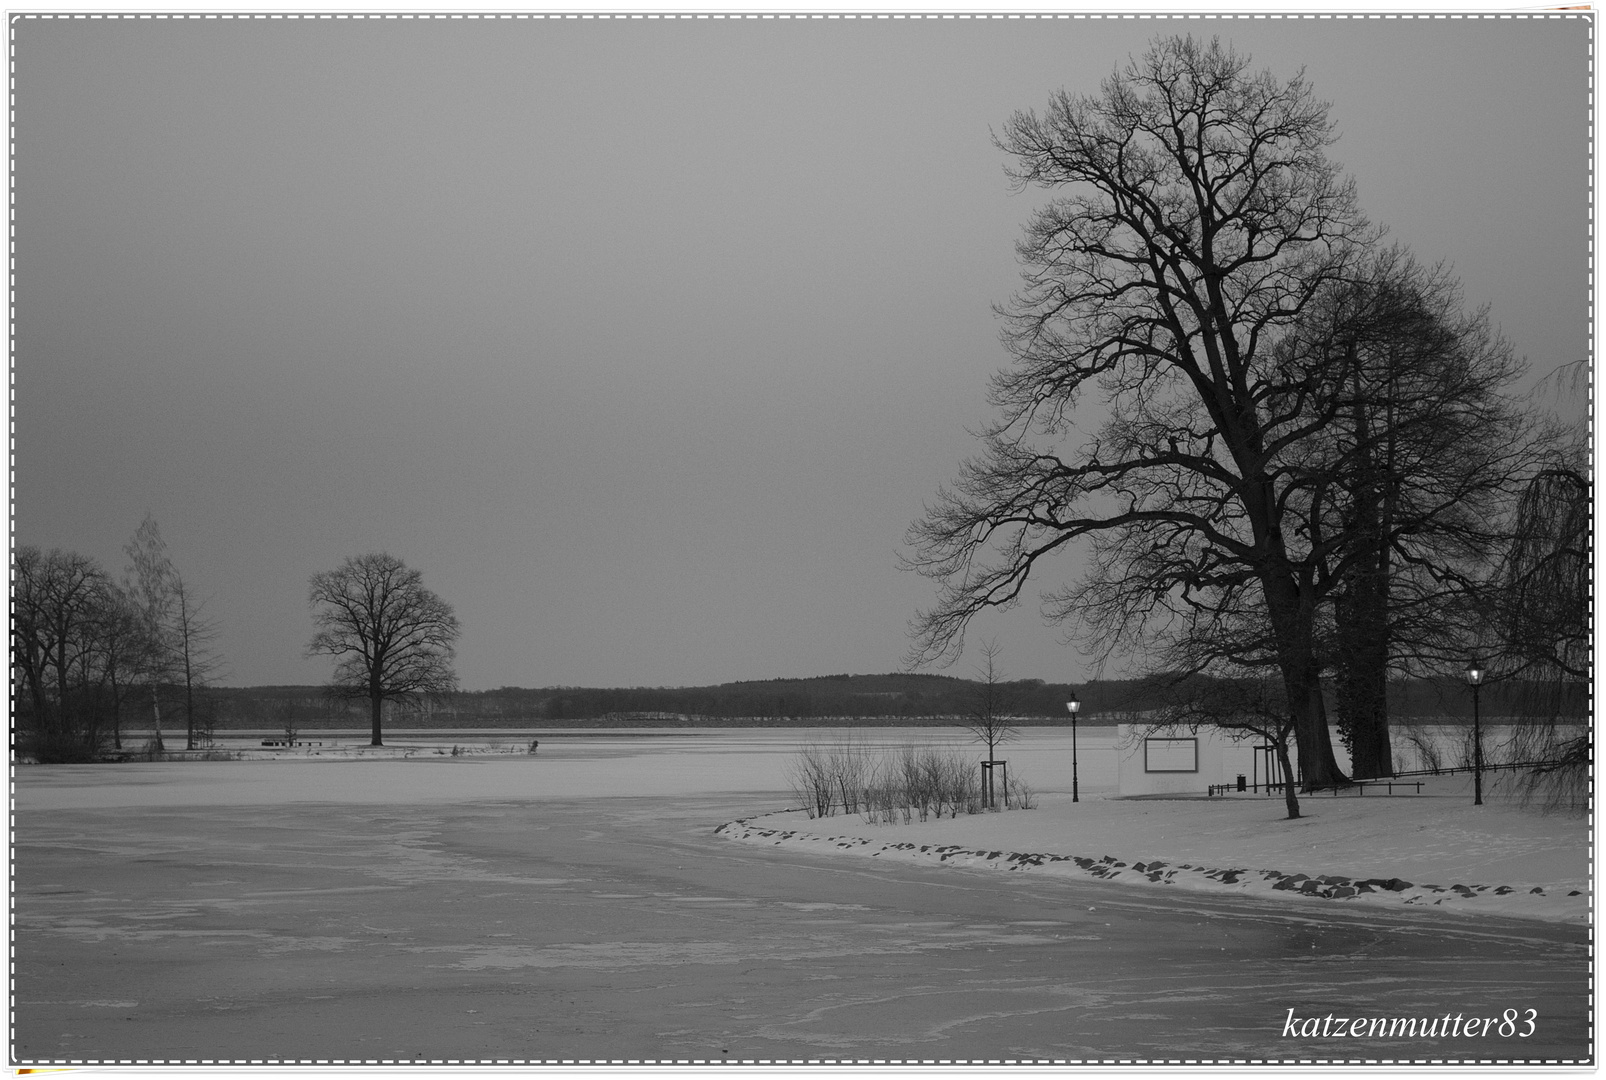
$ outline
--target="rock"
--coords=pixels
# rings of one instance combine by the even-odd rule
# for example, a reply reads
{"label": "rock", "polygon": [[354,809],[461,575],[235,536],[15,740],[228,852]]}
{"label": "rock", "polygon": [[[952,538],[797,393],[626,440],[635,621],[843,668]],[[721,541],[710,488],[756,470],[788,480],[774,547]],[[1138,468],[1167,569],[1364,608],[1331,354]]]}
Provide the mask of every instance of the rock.
{"label": "rock", "polygon": [[1388,880],[1382,883],[1382,887],[1389,891],[1398,892],[1402,892],[1413,887],[1411,883],[1395,877]]}
{"label": "rock", "polygon": [[1530,894],[1543,894],[1543,889],[1540,887],[1535,887],[1530,890]]}
{"label": "rock", "polygon": [[1328,895],[1332,898],[1346,898],[1358,895],[1358,889],[1349,885],[1339,885],[1332,888]]}

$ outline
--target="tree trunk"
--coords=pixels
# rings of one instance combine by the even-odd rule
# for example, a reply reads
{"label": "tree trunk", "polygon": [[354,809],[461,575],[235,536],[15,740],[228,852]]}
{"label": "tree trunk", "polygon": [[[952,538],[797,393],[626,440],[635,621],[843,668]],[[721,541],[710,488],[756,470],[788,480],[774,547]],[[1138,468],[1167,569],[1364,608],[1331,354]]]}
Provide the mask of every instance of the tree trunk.
{"label": "tree trunk", "polygon": [[152,688],[152,698],[154,733],[154,749],[159,753],[165,750],[164,742],[162,733],[158,689],[153,683]]}
{"label": "tree trunk", "polygon": [[1350,750],[1353,776],[1362,779],[1389,776],[1393,773],[1386,694],[1388,641],[1384,605],[1375,575],[1353,580],[1345,598],[1337,605],[1338,627],[1337,671],[1335,681],[1335,698],[1339,729]]}
{"label": "tree trunk", "polygon": [[371,695],[371,746],[377,747],[382,746],[382,713],[383,695],[374,691]]}
{"label": "tree trunk", "polygon": [[1301,815],[1294,778],[1287,749],[1287,739],[1285,735],[1273,743],[1284,775],[1284,782],[1285,803],[1288,819],[1299,819]]}
{"label": "tree trunk", "polygon": [[111,675],[112,705],[111,718],[114,749],[120,750],[122,748],[120,734],[120,712],[121,696],[114,669]]}
{"label": "tree trunk", "polygon": [[1296,743],[1301,781],[1307,790],[1348,784],[1350,779],[1339,769],[1333,752],[1321,694],[1319,667],[1315,656],[1313,626],[1313,605],[1304,598],[1287,574],[1268,573],[1261,577]]}
{"label": "tree trunk", "polygon": [[[1356,538],[1357,558],[1344,577],[1343,590],[1334,597],[1336,640],[1335,700],[1339,731],[1350,751],[1354,778],[1375,778],[1393,775],[1389,741],[1386,691],[1389,650],[1388,573],[1389,565],[1379,471],[1368,448],[1358,462],[1353,515],[1347,525]],[[1357,446],[1369,447],[1372,441],[1364,408],[1357,404],[1355,422]]]}

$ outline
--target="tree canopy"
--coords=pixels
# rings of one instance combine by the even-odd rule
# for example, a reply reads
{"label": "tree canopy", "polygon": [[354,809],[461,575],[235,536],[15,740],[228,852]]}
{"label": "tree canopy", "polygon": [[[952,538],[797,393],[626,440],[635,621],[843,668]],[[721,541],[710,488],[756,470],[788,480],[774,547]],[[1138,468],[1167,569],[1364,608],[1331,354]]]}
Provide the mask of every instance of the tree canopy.
{"label": "tree canopy", "polygon": [[330,655],[338,661],[330,690],[348,697],[367,697],[371,705],[372,746],[381,746],[383,701],[444,693],[456,688],[454,645],[460,629],[451,606],[422,584],[421,573],[386,553],[374,553],[347,558],[339,568],[313,575],[308,599],[318,631],[308,647],[308,655]]}
{"label": "tree canopy", "polygon": [[[1462,316],[1453,280],[1382,246],[1358,207],[1354,185],[1327,153],[1336,136],[1327,109],[1300,75],[1280,80],[1217,41],[1163,38],[1088,95],[1055,94],[1044,113],[1016,112],[997,139],[1017,188],[1047,187],[1055,196],[1033,214],[1018,245],[1024,287],[999,309],[1012,363],[994,377],[990,397],[998,417],[981,432],[983,447],[911,528],[906,565],[941,582],[936,606],[915,616],[910,660],[915,665],[957,657],[968,621],[985,609],[1014,606],[1047,559],[1082,541],[1090,568],[1080,581],[1044,593],[1048,617],[1066,622],[1100,656],[1140,652],[1173,669],[1279,679],[1307,785],[1344,782],[1332,751],[1320,677],[1341,651],[1339,627],[1387,617],[1390,583],[1412,581],[1431,597],[1466,573],[1466,553],[1494,533],[1491,516],[1532,446],[1503,390],[1522,369],[1480,314]],[[1354,659],[1380,697],[1385,672],[1375,652]]]}

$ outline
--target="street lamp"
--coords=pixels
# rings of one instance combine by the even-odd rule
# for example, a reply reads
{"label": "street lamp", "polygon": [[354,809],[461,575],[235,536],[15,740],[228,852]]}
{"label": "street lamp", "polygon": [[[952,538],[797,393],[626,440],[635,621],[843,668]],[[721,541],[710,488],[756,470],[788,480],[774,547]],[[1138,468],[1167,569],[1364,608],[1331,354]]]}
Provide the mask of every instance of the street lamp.
{"label": "street lamp", "polygon": [[1076,720],[1080,707],[1080,703],[1073,691],[1070,700],[1065,704],[1071,716],[1071,721],[1073,740],[1073,802],[1079,802],[1076,732]]}
{"label": "street lamp", "polygon": [[1473,658],[1465,673],[1467,681],[1472,688],[1474,704],[1474,775],[1475,805],[1483,805],[1481,780],[1482,764],[1481,731],[1479,690],[1486,672],[1478,660]]}

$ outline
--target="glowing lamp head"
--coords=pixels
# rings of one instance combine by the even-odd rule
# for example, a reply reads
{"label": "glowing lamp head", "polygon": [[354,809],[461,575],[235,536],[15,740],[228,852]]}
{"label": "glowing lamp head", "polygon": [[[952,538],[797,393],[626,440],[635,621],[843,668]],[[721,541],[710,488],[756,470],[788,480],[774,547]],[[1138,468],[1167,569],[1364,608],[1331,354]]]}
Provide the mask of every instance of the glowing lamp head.
{"label": "glowing lamp head", "polygon": [[1065,703],[1068,711],[1074,718],[1079,711],[1081,703],[1073,693],[1070,700]]}
{"label": "glowing lamp head", "polygon": [[1470,662],[1465,674],[1468,683],[1472,686],[1476,686],[1480,685],[1486,675],[1486,670],[1478,660],[1475,659]]}

